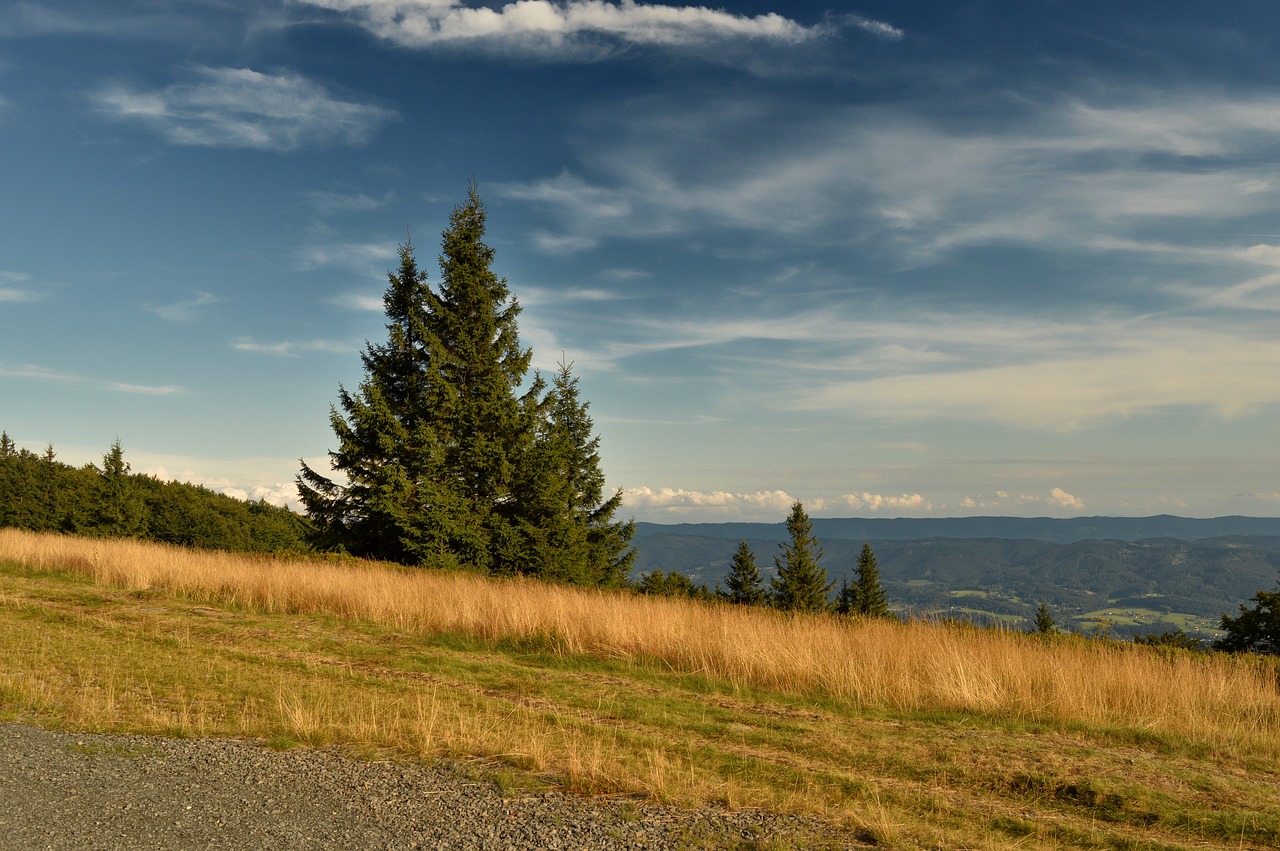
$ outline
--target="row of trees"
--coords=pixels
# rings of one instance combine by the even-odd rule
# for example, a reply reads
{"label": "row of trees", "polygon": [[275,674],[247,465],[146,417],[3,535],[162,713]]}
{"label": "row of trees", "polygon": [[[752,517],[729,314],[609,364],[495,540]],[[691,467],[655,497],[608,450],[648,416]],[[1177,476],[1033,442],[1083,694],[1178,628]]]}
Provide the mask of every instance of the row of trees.
{"label": "row of trees", "polygon": [[796,501],[785,523],[791,540],[780,545],[780,553],[775,558],[776,573],[766,588],[753,551],[746,540],[741,541],[732,558],[724,588],[713,593],[702,587],[695,587],[689,578],[677,572],[654,571],[641,577],[638,590],[647,593],[721,599],[737,605],[770,606],[789,611],[814,612],[828,611],[870,617],[891,617],[886,594],[881,585],[876,558],[869,544],[864,544],[854,571],[853,581],[844,580],[833,605],[830,596],[836,582],[829,580],[821,561],[823,552],[812,530],[812,524],[801,502]]}
{"label": "row of trees", "polygon": [[494,575],[526,575],[583,585],[625,585],[635,552],[629,548],[635,524],[613,520],[622,493],[605,498],[598,442],[571,364],[561,363],[550,387],[539,373],[527,378],[533,352],[520,344],[517,323],[520,308],[504,280],[490,269],[495,252],[485,243],[486,213],[473,182],[466,203],[454,209],[442,239],[439,286],[432,287],[417,264],[410,239],[399,250],[399,269],[389,273],[384,299],[387,341],[368,345],[362,355],[364,378],[354,392],[341,387],[329,417],[338,445],[329,455],[334,478],[303,463],[297,481],[300,498],[313,524],[318,547],[412,565],[467,568]]}
{"label": "row of trees", "polygon": [[0,527],[108,537],[132,537],[174,544],[237,551],[307,551],[303,518],[286,509],[262,501],[246,502],[186,483],[162,482],[150,476],[132,473],[119,439],[104,453],[102,466],[75,467],[58,461],[51,445],[41,454],[18,448],[7,433],[0,433]]}

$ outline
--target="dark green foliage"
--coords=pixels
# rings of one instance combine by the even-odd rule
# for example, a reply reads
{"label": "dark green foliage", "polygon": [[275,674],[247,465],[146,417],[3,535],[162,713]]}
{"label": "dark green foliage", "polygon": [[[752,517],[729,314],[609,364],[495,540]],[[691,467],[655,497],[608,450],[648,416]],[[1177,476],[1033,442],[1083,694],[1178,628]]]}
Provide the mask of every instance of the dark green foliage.
{"label": "dark green foliage", "polygon": [[[1272,586],[1280,565],[1280,536],[1204,540],[1088,541],[1065,544],[1029,540],[969,539],[872,540],[884,588],[895,606],[923,616],[946,614],[956,604],[999,616],[1024,620],[1030,630],[1039,601],[1047,602],[1060,629],[1070,625],[1077,615],[1104,607],[1139,612],[1139,624],[1120,623],[1113,631],[1120,637],[1182,628],[1203,638],[1209,635],[1188,626],[1178,615],[1211,618],[1215,628],[1223,611],[1235,614],[1238,603],[1251,597],[1257,589]],[[676,526],[638,523],[636,572],[673,567],[723,586],[734,545],[745,536],[756,553],[771,551],[787,536],[783,524],[691,524]],[[864,521],[814,520],[814,528],[825,549],[823,563],[830,575],[843,579],[853,571],[865,538],[854,540],[824,533],[825,529],[860,531]],[[953,591],[982,591],[958,600]],[[916,528],[914,520],[901,520],[907,530]],[[931,530],[930,522],[920,521],[922,530]]]}
{"label": "dark green foliage", "polygon": [[641,576],[637,589],[641,593],[648,595],[687,597],[692,599],[711,600],[714,596],[705,585],[695,585],[689,576],[674,570],[665,573],[661,570],[655,570]]}
{"label": "dark green foliage", "polygon": [[103,495],[99,501],[95,525],[96,530],[103,535],[115,537],[140,537],[145,529],[144,505],[130,472],[132,467],[125,461],[122,445],[118,437],[103,458],[102,477]]}
{"label": "dark green foliage", "polygon": [[89,465],[79,469],[57,461],[51,445],[41,456],[26,450],[2,451],[7,442],[0,438],[0,525],[30,530],[110,537],[126,536],[186,546],[238,551],[269,552],[302,552],[309,549],[304,539],[306,521],[290,510],[261,502],[244,502],[191,484],[167,482],[132,473],[118,439],[104,456],[102,469]]}
{"label": "dark green foliage", "polygon": [[1280,589],[1273,591],[1258,591],[1253,597],[1255,604],[1252,608],[1241,603],[1238,616],[1233,618],[1223,613],[1220,627],[1227,633],[1214,643],[1214,648],[1231,652],[1252,652],[1270,655],[1280,655]]}
{"label": "dark green foliage", "polygon": [[527,572],[552,580],[588,585],[623,586],[636,553],[628,547],[634,532],[634,522],[616,522],[611,519],[621,504],[621,492],[603,500],[604,474],[600,468],[599,437],[593,434],[593,423],[587,412],[589,404],[579,398],[578,379],[572,375],[571,364],[561,364],[548,397],[539,406],[538,422],[531,446],[521,458],[516,477],[520,552],[517,557]]}
{"label": "dark green foliage", "polygon": [[795,501],[786,523],[791,542],[780,544],[781,556],[775,558],[777,573],[772,582],[771,604],[778,608],[791,611],[824,611],[829,608],[828,595],[834,583],[828,582],[826,571],[821,565],[822,551],[812,533],[812,524],[800,501]]}
{"label": "dark green foliage", "polygon": [[503,280],[489,269],[495,252],[484,242],[486,212],[472,184],[466,203],[454,209],[442,238],[441,283],[433,290],[415,260],[410,242],[400,248],[400,269],[390,274],[384,300],[389,338],[382,345],[369,344],[362,356],[365,376],[355,393],[340,387],[338,404],[329,414],[339,447],[329,453],[332,468],[346,479],[340,484],[303,463],[298,478],[299,495],[316,528],[316,542],[323,547],[411,565],[466,568],[500,575],[523,574],[582,584],[622,585],[635,555],[628,548],[635,526],[613,521],[622,495],[604,499],[597,439],[568,365],[562,367],[549,394],[540,375],[522,393],[532,353],[520,346],[516,319],[521,311]]}
{"label": "dark green foliage", "polygon": [[1053,617],[1047,605],[1042,602],[1038,607],[1035,615],[1034,622],[1035,631],[1039,634],[1044,635],[1049,635],[1054,634],[1058,631]]}
{"label": "dark green foliage", "polygon": [[866,617],[892,617],[887,602],[887,592],[882,588],[876,557],[869,544],[864,543],[855,567],[853,583],[844,582],[837,601],[837,612]]}
{"label": "dark green foliage", "polygon": [[485,572],[512,573],[520,571],[513,485],[515,462],[532,437],[540,382],[519,400],[515,392],[525,379],[531,354],[519,347],[516,319],[521,309],[489,267],[494,253],[483,241],[486,213],[473,185],[466,203],[454,210],[442,238],[441,283],[437,292],[428,285],[426,273],[418,269],[410,242],[400,248],[400,269],[390,274],[384,301],[389,339],[381,345],[368,344],[362,358],[366,376],[355,393],[339,388],[339,406],[329,416],[340,446],[330,454],[332,468],[345,476],[347,484],[338,484],[303,463],[298,482],[300,496],[318,531],[318,543],[360,555],[410,564],[465,565]]}
{"label": "dark green foliage", "polygon": [[725,580],[726,590],[720,593],[721,597],[731,603],[739,605],[763,605],[767,603],[768,596],[763,586],[761,575],[757,567],[754,554],[747,541],[742,540],[731,561],[730,571]]}

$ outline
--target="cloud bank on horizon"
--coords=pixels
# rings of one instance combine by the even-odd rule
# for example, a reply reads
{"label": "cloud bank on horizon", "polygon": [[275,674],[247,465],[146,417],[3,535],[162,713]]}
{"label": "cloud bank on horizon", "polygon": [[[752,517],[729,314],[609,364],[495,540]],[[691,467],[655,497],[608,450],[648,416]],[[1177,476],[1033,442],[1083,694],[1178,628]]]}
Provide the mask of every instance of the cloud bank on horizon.
{"label": "cloud bank on horizon", "polygon": [[358,383],[362,341],[381,338],[381,291],[398,243],[411,238],[428,270],[449,211],[474,175],[489,206],[496,266],[522,304],[521,331],[540,368],[572,360],[601,433],[606,474],[639,520],[781,520],[795,498],[820,515],[1275,513],[1279,507],[1280,339],[1274,329],[1280,306],[1280,99],[1277,19],[1248,3],[1168,3],[1159,21],[1095,0],[1060,7],[870,2],[851,9],[810,2],[701,5],[595,0],[285,0],[163,5],[127,0],[107,18],[90,2],[22,2],[0,19],[0,136],[24,168],[8,178],[0,299],[0,428],[37,450],[51,441],[67,460],[92,461],[118,436],[142,468],[245,496],[287,500],[298,457],[321,458],[332,442],[326,414],[339,386]]}

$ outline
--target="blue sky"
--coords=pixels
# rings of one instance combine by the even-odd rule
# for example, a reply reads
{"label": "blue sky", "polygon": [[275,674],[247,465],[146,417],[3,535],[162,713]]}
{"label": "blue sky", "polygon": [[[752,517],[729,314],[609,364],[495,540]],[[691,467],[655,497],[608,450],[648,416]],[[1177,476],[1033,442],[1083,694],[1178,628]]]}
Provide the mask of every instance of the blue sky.
{"label": "blue sky", "polygon": [[10,2],[0,17],[0,425],[35,451],[52,442],[63,461],[95,462],[118,436],[135,471],[286,501],[301,456],[317,464],[334,442],[326,417],[339,385],[358,384],[362,343],[385,337],[379,298],[407,231],[432,275],[439,235],[473,175],[487,204],[496,266],[522,304],[521,335],[543,369],[572,360],[599,430],[609,485],[626,490],[625,513],[645,521],[778,520],[798,498],[817,516],[1277,514],[1280,499],[1280,16],[1268,2],[740,2],[711,7],[575,0],[485,4],[455,0],[250,0]]}

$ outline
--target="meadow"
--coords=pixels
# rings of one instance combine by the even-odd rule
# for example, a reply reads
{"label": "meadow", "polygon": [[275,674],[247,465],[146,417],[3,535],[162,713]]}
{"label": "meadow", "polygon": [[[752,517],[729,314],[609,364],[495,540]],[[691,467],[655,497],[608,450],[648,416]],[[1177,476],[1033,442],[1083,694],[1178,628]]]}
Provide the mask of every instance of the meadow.
{"label": "meadow", "polygon": [[637,796],[680,805],[712,804],[814,814],[832,825],[826,840],[906,848],[1273,848],[1280,845],[1280,665],[1273,659],[1148,648],[1076,636],[1049,638],[957,625],[788,615],[780,612],[353,562],[260,557],[0,529],[0,717],[87,730],[252,737],[277,747],[332,746],[379,759],[451,759],[512,790],[549,785],[587,794]]}

